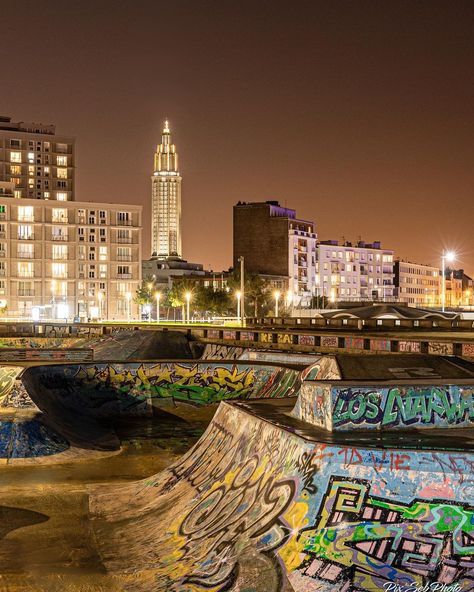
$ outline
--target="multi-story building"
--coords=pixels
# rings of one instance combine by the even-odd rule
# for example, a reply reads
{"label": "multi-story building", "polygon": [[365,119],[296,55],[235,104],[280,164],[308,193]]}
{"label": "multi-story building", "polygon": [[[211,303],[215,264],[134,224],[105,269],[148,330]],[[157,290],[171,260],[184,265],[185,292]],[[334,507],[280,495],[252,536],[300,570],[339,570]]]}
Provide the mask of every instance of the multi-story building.
{"label": "multi-story building", "polygon": [[10,117],[0,116],[0,181],[14,183],[14,198],[45,199],[61,201],[73,201],[75,197],[75,142],[74,138],[56,135],[55,125],[48,125],[20,122],[12,122]]}
{"label": "multi-story building", "polygon": [[354,244],[345,241],[341,246],[337,240],[320,241],[315,249],[317,253],[315,287],[317,295],[324,296],[333,302],[342,301],[353,301],[392,300],[394,295],[394,273],[393,250],[382,249],[380,242],[367,243],[360,241]]}
{"label": "multi-story building", "polygon": [[401,260],[397,260],[394,267],[395,275],[395,295],[398,301],[420,308],[436,306],[440,306],[440,272],[438,267],[423,265]]}
{"label": "multi-story building", "polygon": [[474,281],[471,277],[464,273],[463,269],[454,270],[448,267],[445,271],[445,303],[446,307],[459,307],[474,306]]}
{"label": "multi-story building", "polygon": [[288,289],[293,296],[295,304],[309,304],[313,291],[315,279],[316,235],[313,222],[297,219],[295,210],[283,207],[275,200],[265,202],[238,202],[233,209],[233,264],[236,269],[239,265],[238,258],[244,256],[246,272],[258,274],[268,279],[276,287]]}
{"label": "multi-story building", "polygon": [[50,318],[105,318],[123,320],[137,317],[137,307],[133,300],[141,279],[141,206],[83,202],[62,202],[31,199],[12,199],[16,186],[12,183],[0,183],[0,308],[5,309],[7,317]]}
{"label": "multi-story building", "polygon": [[171,257],[182,257],[181,225],[181,178],[178,167],[178,154],[175,146],[172,142],[168,121],[166,120],[162,135],[162,141],[157,147],[154,157],[154,170],[152,178],[152,256],[162,260]]}

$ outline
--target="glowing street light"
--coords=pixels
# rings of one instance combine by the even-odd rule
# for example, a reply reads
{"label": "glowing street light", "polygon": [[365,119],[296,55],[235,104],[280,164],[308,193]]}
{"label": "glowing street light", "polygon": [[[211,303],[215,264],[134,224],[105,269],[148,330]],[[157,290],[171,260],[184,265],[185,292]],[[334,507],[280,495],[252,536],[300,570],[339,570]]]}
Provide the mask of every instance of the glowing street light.
{"label": "glowing street light", "polygon": [[445,266],[446,261],[450,262],[454,261],[456,257],[456,253],[453,251],[444,251],[441,257],[442,265],[442,312],[445,312],[446,289]]}
{"label": "glowing street light", "polygon": [[280,295],[281,295],[279,290],[277,290],[274,292],[275,304],[275,317],[278,317],[279,311],[279,303]]}
{"label": "glowing street light", "polygon": [[241,322],[241,301],[242,293],[239,291],[237,291],[235,295],[236,295],[237,301],[237,317],[239,321],[240,324]]}
{"label": "glowing street light", "polygon": [[132,294],[129,292],[126,293],[127,307],[127,316],[128,322],[130,322],[131,314],[131,302]]}
{"label": "glowing street light", "polygon": [[187,291],[185,294],[186,303],[187,321],[188,324],[190,321],[190,308],[191,292]]}
{"label": "glowing street light", "polygon": [[160,305],[161,293],[156,291],[155,296],[157,308],[157,323],[161,322],[160,321]]}

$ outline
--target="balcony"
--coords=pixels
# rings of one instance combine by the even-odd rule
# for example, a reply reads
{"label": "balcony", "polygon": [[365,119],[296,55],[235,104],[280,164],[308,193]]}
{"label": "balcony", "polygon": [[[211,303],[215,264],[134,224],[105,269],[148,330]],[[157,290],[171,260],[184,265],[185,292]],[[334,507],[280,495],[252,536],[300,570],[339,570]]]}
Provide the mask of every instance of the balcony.
{"label": "balcony", "polygon": [[52,241],[56,241],[67,242],[69,239],[68,235],[52,235],[51,238]]}
{"label": "balcony", "polygon": [[117,237],[117,243],[124,244],[132,244],[132,238],[130,237]]}
{"label": "balcony", "polygon": [[34,271],[22,271],[24,272],[19,272],[18,275],[19,278],[34,278]]}
{"label": "balcony", "polygon": [[18,234],[17,237],[18,240],[34,240],[35,236],[34,233],[29,233],[31,234]]}
{"label": "balcony", "polygon": [[31,223],[35,221],[34,216],[28,216],[24,215],[26,216],[19,216],[17,221],[21,223]]}
{"label": "balcony", "polygon": [[33,252],[19,251],[18,250],[17,257],[17,258],[24,259],[32,259],[34,258],[34,254]]}
{"label": "balcony", "polygon": [[132,225],[132,221],[128,219],[126,220],[122,220],[118,219],[117,221],[117,225],[120,226],[130,226]]}
{"label": "balcony", "polygon": [[132,260],[132,256],[130,255],[117,255],[117,261],[124,262],[131,262]]}
{"label": "balcony", "polygon": [[130,273],[117,273],[117,279],[132,279],[132,274]]}
{"label": "balcony", "polygon": [[68,222],[68,218],[66,217],[52,217],[52,223],[57,224],[67,224]]}

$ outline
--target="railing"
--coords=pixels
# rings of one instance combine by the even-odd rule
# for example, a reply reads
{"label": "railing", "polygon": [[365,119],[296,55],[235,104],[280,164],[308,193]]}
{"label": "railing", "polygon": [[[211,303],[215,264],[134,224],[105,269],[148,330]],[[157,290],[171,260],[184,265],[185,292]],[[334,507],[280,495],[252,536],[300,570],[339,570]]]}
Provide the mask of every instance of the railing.
{"label": "railing", "polygon": [[23,297],[33,297],[35,294],[34,290],[30,289],[19,289],[18,292],[18,296]]}
{"label": "railing", "polygon": [[130,220],[123,220],[117,219],[117,225],[120,226],[130,226],[132,225],[132,221]]}
{"label": "railing", "polygon": [[117,255],[117,261],[131,262],[132,260],[132,256],[130,255]]}
{"label": "railing", "polygon": [[67,235],[52,235],[51,238],[52,241],[61,241],[66,242],[69,240],[69,236]]}
{"label": "railing", "polygon": [[30,233],[32,234],[18,234],[17,237],[18,240],[34,240],[35,236],[34,233]]}
{"label": "railing", "polygon": [[24,252],[20,251],[17,253],[17,257],[23,259],[33,259],[34,257],[34,253],[30,252]]}

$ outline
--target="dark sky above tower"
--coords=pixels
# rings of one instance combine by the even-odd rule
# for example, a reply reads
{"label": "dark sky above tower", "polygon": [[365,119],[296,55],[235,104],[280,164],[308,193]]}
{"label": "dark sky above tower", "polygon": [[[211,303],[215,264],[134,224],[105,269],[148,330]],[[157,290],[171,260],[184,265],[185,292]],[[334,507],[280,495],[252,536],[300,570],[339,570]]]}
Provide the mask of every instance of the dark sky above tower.
{"label": "dark sky above tower", "polygon": [[474,2],[459,0],[455,2],[421,1],[288,2],[204,1],[36,1],[2,3],[2,62],[0,112],[15,119],[57,124],[58,132],[77,136],[78,168],[78,199],[144,204],[144,256],[149,256],[150,183],[155,145],[159,142],[163,119],[167,115],[179,153],[183,184],[183,256],[220,270],[231,265],[232,206],[239,200],[254,201],[277,199],[306,219],[314,219],[320,238],[380,240],[404,258],[437,265],[442,248],[454,248],[459,254],[456,265],[474,273],[474,118],[474,53],[473,44]]}

